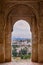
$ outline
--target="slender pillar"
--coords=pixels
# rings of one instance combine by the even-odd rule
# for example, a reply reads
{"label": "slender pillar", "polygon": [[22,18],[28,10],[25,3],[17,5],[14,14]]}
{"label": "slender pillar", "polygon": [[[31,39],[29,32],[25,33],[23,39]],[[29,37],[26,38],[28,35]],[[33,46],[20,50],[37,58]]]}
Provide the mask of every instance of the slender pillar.
{"label": "slender pillar", "polygon": [[32,18],[32,61],[37,62],[38,62],[38,35],[37,26],[37,22],[36,24],[37,20],[36,22],[35,18]]}
{"label": "slender pillar", "polygon": [[43,16],[41,16],[39,20],[39,39],[38,50],[38,62],[42,62],[43,64]]}
{"label": "slender pillar", "polygon": [[5,50],[4,39],[4,22],[2,12],[0,15],[0,62],[4,62],[5,61],[5,57],[4,54]]}
{"label": "slender pillar", "polygon": [[6,26],[5,35],[5,61],[7,62],[11,61],[11,27],[10,22],[6,22]]}

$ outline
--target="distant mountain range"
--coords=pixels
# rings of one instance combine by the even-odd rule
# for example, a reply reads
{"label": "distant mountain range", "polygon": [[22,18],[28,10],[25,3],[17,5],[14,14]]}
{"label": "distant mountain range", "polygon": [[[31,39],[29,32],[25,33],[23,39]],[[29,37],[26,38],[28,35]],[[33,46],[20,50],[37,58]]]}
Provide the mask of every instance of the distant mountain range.
{"label": "distant mountain range", "polygon": [[28,40],[30,38],[19,38],[13,37],[12,40]]}

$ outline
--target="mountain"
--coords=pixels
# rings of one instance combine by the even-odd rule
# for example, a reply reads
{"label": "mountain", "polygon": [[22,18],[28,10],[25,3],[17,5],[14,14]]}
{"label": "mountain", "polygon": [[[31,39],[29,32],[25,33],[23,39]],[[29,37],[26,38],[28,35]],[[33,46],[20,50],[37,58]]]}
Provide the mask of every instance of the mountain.
{"label": "mountain", "polygon": [[21,38],[17,37],[19,38],[13,37],[12,40],[28,40],[30,38]]}

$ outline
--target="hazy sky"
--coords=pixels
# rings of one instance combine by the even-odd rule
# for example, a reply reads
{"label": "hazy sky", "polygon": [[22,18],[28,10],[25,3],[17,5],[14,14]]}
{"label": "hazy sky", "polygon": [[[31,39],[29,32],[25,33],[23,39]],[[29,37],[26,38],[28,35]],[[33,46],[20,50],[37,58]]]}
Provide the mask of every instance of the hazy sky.
{"label": "hazy sky", "polygon": [[19,20],[14,24],[13,28],[12,37],[16,37],[25,38],[31,38],[31,36],[30,25],[24,20]]}

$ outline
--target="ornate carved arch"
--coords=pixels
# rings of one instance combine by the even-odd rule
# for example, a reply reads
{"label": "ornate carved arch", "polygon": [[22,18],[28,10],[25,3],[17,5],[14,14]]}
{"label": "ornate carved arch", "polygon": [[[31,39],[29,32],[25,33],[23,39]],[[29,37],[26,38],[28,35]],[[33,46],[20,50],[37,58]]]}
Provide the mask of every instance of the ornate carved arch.
{"label": "ornate carved arch", "polygon": [[[5,39],[6,37],[5,45],[7,46],[8,44],[8,49],[6,46],[5,55],[5,59],[9,60],[7,59],[11,60],[11,39],[8,38],[11,38],[11,31],[13,27],[12,27],[14,23],[18,20],[23,19],[27,21],[30,25],[33,33],[33,40],[37,40],[37,41],[33,42],[33,47],[32,48],[36,50],[32,50],[32,55],[34,54],[34,56],[32,56],[32,58],[33,61],[37,61],[38,59],[37,60],[38,56],[37,58],[38,54],[38,51],[37,53],[35,52],[39,50],[37,50],[38,48],[38,40],[36,39],[38,39],[37,32],[37,17],[32,8],[26,5],[22,4],[18,4],[14,6],[10,9],[10,10],[7,16],[6,27],[6,29],[5,29],[7,33],[6,33],[5,37],[6,35]],[[35,45],[36,47],[34,47],[34,43]],[[8,55],[9,52],[9,57]],[[8,54],[7,52],[8,50]],[[8,42],[7,43],[7,41],[8,41]],[[10,45],[10,46],[9,47],[9,45]],[[10,48],[10,49],[9,50],[9,48]],[[36,45],[37,45],[37,46],[36,46]]]}

